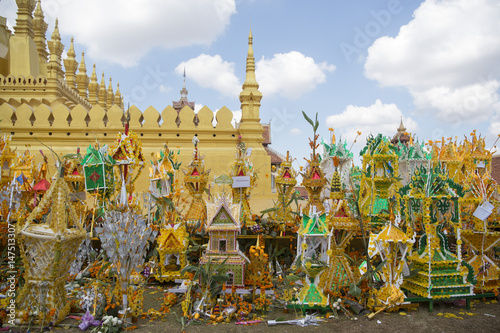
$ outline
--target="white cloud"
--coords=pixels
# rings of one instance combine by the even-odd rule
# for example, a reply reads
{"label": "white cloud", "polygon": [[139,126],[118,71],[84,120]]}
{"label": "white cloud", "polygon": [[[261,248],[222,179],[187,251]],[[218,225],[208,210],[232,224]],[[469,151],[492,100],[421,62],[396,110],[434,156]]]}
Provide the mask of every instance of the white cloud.
{"label": "white cloud", "polygon": [[43,0],[42,7],[47,21],[52,24],[56,17],[59,18],[61,34],[74,36],[76,42],[85,45],[90,57],[120,64],[124,66],[133,66],[154,47],[175,48],[196,44],[209,45],[223,32],[230,22],[231,16],[236,13],[235,0],[216,0],[212,1],[198,0],[150,0],[146,3],[142,0],[109,0],[105,1],[97,0],[88,0],[84,1],[76,0]]}
{"label": "white cloud", "polygon": [[395,104],[383,104],[380,100],[376,100],[375,103],[367,107],[352,105],[348,105],[342,113],[328,116],[326,120],[327,126],[335,129],[337,141],[341,136],[342,140],[347,140],[349,146],[357,136],[357,132],[360,131],[361,135],[358,139],[354,151],[356,155],[360,148],[364,146],[365,142],[364,138],[368,137],[370,133],[374,135],[381,134],[391,137],[396,133],[401,121],[401,116],[408,133],[414,133],[418,129],[418,125],[412,118],[406,117],[402,117],[402,113]]}
{"label": "white cloud", "polygon": [[232,111],[233,113],[233,118],[231,124],[232,124],[234,128],[237,122],[238,124],[241,120],[242,115],[242,111],[240,110],[235,110],[237,111]]}
{"label": "white cloud", "polygon": [[298,128],[293,128],[290,130],[290,134],[295,135],[300,135],[302,132],[302,130]]}
{"label": "white cloud", "polygon": [[158,88],[160,92],[164,93],[168,93],[167,94],[171,92],[172,90],[172,88],[168,86],[162,85],[161,84]]}
{"label": "white cloud", "polygon": [[276,94],[289,98],[297,98],[306,93],[314,89],[317,85],[326,81],[326,76],[325,72],[334,72],[335,66],[325,62],[321,63],[316,63],[313,58],[308,57],[297,51],[290,51],[292,52],[275,54],[270,60],[264,57],[256,63],[256,77],[259,84],[261,92],[266,96]]}
{"label": "white cloud", "polygon": [[450,117],[466,120],[484,120],[491,112],[491,108],[497,108],[499,101],[498,93],[500,73],[497,63],[500,56],[500,19],[500,7],[496,0],[449,0],[443,1],[427,0],[415,11],[412,21],[402,27],[396,37],[384,37],[377,39],[369,49],[365,65],[365,75],[369,78],[377,81],[383,86],[399,86],[406,87],[414,98],[418,110],[431,109],[439,111],[439,115],[442,119]]}
{"label": "white cloud", "polygon": [[495,110],[500,110],[500,105],[498,91],[500,85],[500,81],[495,80],[485,83],[477,83],[457,88],[453,88],[444,86],[436,87],[420,92],[413,92],[415,104],[419,109],[435,109],[440,110],[437,116],[442,120],[451,123],[460,124],[466,122],[473,124],[486,121],[493,114]]}
{"label": "white cloud", "polygon": [[195,103],[194,112],[197,113],[199,112],[204,105],[199,103]]}
{"label": "white cloud", "polygon": [[211,56],[206,54],[202,54],[197,57],[181,63],[177,66],[175,70],[177,74],[183,74],[185,67],[188,78],[204,88],[211,88],[220,92],[221,94],[233,97],[237,96],[241,90],[241,84],[240,82],[234,73],[235,64],[223,60],[220,55]]}

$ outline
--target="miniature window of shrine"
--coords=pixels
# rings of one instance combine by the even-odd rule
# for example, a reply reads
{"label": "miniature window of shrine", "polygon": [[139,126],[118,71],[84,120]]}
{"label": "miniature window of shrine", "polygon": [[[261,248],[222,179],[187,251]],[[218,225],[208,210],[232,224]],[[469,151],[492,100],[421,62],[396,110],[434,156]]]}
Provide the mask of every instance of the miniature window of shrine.
{"label": "miniature window of shrine", "polygon": [[219,252],[226,252],[227,250],[227,242],[224,238],[224,240],[220,240],[219,243]]}
{"label": "miniature window of shrine", "polygon": [[234,273],[232,271],[228,271],[227,273],[228,279],[226,283],[226,284],[231,285],[235,284],[234,283]]}

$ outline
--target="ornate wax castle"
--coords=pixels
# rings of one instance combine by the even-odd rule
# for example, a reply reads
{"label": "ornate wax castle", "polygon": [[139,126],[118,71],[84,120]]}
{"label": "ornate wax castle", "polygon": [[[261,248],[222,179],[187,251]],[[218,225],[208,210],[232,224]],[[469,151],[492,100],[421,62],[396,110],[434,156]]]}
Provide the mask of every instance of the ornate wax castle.
{"label": "ornate wax castle", "polygon": [[[83,52],[78,64],[72,39],[66,59],[62,59],[64,46],[61,42],[57,21],[49,41],[46,37],[47,28],[40,0],[16,0],[18,7],[16,25],[13,33],[6,27],[6,18],[0,17],[0,129],[3,134],[12,135],[12,146],[22,152],[28,144],[33,152],[45,148],[37,140],[49,145],[59,154],[75,153],[77,147],[84,149],[97,140],[101,146],[113,143],[118,133],[123,131],[125,119],[123,102],[118,85],[115,92],[110,78],[107,87],[104,74],[98,83],[95,63],[89,78]],[[192,108],[194,103],[188,101],[185,85],[181,91],[181,100],[162,110],[157,110],[151,106],[145,110],[139,110],[135,105],[129,108],[129,126],[140,138],[146,160],[167,143],[170,148],[181,152],[177,159],[186,167],[191,157],[193,136],[198,136],[200,153],[205,156],[205,163],[212,171],[210,183],[216,175],[228,174],[235,159],[236,147],[240,139],[248,148],[252,148],[250,158],[259,176],[258,184],[252,191],[253,198],[262,199],[273,197],[271,186],[271,159],[265,146],[270,142],[263,135],[265,126],[260,123],[259,112],[262,95],[255,77],[255,61],[253,51],[253,39],[250,31],[246,67],[246,77],[240,96],[242,114],[241,121],[232,126],[233,113],[224,106],[215,113],[205,106],[196,115]],[[137,191],[147,190],[147,173],[143,172]],[[213,125],[214,116],[218,124]]]}

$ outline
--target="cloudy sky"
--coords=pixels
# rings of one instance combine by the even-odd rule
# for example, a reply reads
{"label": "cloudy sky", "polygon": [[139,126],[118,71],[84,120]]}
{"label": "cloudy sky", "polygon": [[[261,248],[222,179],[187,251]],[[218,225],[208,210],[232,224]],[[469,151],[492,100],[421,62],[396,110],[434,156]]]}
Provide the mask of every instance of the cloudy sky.
{"label": "cloudy sky", "polygon": [[[238,96],[245,76],[245,62],[249,28],[253,33],[258,82],[264,96],[260,114],[262,122],[272,122],[272,147],[285,154],[288,149],[297,160],[296,165],[304,165],[303,157],[309,157],[308,137],[312,137],[312,130],[301,114],[302,109],[312,117],[318,112],[320,135],[329,141],[329,128],[334,128],[336,135],[348,140],[350,147],[358,130],[362,133],[354,146],[355,162],[359,164],[358,153],[369,133],[393,136],[402,118],[407,130],[423,141],[467,135],[474,129],[487,138],[488,148],[500,132],[500,106],[499,99],[500,77],[500,3],[496,0],[357,0],[353,1],[217,0],[43,0],[42,4],[51,34],[57,16],[64,45],[69,46],[70,37],[74,36],[77,55],[85,49],[87,69],[96,63],[99,78],[104,71],[107,83],[111,75],[114,83],[118,82],[126,104],[136,104],[142,111],[151,105],[160,111],[179,98],[185,68],[190,101],[195,101],[198,109],[204,104],[213,110],[226,106],[237,114],[240,108]],[[7,16],[9,26],[15,26],[15,0],[0,0],[0,15]]]}

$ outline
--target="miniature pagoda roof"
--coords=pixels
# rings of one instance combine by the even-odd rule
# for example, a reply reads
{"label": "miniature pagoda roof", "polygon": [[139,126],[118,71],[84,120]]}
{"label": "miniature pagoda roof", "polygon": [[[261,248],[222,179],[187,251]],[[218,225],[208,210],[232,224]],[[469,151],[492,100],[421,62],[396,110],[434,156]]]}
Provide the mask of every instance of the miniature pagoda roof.
{"label": "miniature pagoda roof", "polygon": [[383,229],[382,231],[375,236],[376,240],[380,240],[394,242],[398,242],[405,241],[409,240],[408,236],[400,229],[396,226],[391,223],[388,223]]}
{"label": "miniature pagoda roof", "polygon": [[389,139],[381,134],[374,137],[371,135],[368,137],[366,146],[360,151],[360,156],[367,154],[371,156],[378,154],[381,155],[396,155],[396,148],[389,141]]}
{"label": "miniature pagoda roof", "polygon": [[161,249],[166,249],[173,252],[183,250],[185,247],[185,242],[187,234],[184,227],[182,227],[178,224],[174,226],[168,225],[167,227],[160,230],[160,235],[157,240],[158,248]]}
{"label": "miniature pagoda roof", "polygon": [[329,234],[329,231],[326,222],[326,215],[324,214],[319,215],[318,213],[313,213],[311,218],[310,216],[304,214],[302,219],[302,223],[301,227],[299,231],[302,234],[312,236],[317,236],[315,235],[321,236]]}
{"label": "miniature pagoda roof", "polygon": [[400,160],[414,161],[423,160],[427,160],[431,159],[431,155],[424,150],[424,145],[417,142],[412,144],[410,140],[410,144],[406,145],[404,145],[400,143],[398,144],[399,150]]}
{"label": "miniature pagoda roof", "polygon": [[81,222],[78,218],[74,207],[68,202],[71,192],[67,184],[64,179],[59,177],[52,184],[39,203],[28,217],[22,231],[27,230],[28,226],[35,227],[38,225],[35,221],[40,219],[46,210],[49,210],[45,231],[37,227],[37,230],[46,234],[59,234],[71,226],[75,226],[79,229],[72,229],[72,230],[85,232],[82,228]]}
{"label": "miniature pagoda roof", "polygon": [[241,204],[233,204],[231,200],[224,196],[222,196],[217,199],[216,203],[211,203],[207,204],[207,219],[208,223],[206,229],[208,232],[213,231],[241,231],[240,218]]}
{"label": "miniature pagoda roof", "polygon": [[144,162],[144,156],[143,158],[141,143],[137,137],[136,133],[129,131],[128,134],[123,134],[119,133],[117,142],[111,147],[110,146],[110,151],[113,158],[117,163],[140,163]]}
{"label": "miniature pagoda roof", "polygon": [[113,158],[108,154],[107,155],[108,146],[106,145],[99,149],[94,149],[91,144],[87,149],[87,153],[83,159],[82,164],[83,165],[88,166],[86,165],[105,164],[115,164],[115,162]]}
{"label": "miniature pagoda roof", "polygon": [[353,157],[353,153],[348,150],[347,147],[347,143],[345,140],[343,143],[341,138],[338,143],[336,143],[328,144],[323,141],[322,142],[323,148],[324,146],[324,153],[323,158],[332,157],[336,156],[337,157],[342,160],[345,160],[350,159]]}
{"label": "miniature pagoda roof", "polygon": [[391,140],[390,142],[394,145],[396,145],[400,143],[403,145],[407,145],[407,144],[410,140],[410,136],[406,131],[406,129],[403,124],[403,120],[401,117],[401,122],[399,128],[398,126],[397,132]]}

